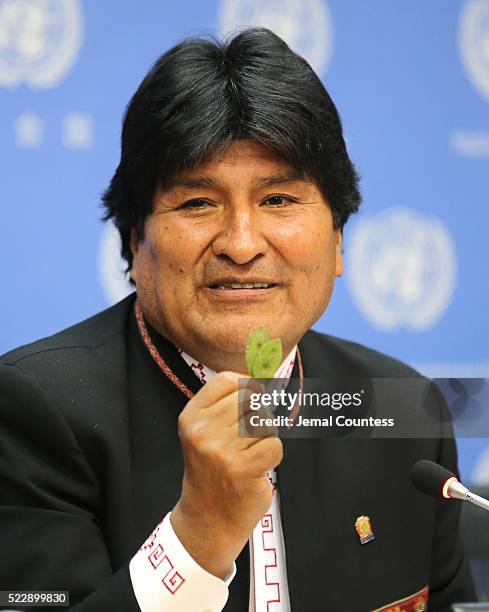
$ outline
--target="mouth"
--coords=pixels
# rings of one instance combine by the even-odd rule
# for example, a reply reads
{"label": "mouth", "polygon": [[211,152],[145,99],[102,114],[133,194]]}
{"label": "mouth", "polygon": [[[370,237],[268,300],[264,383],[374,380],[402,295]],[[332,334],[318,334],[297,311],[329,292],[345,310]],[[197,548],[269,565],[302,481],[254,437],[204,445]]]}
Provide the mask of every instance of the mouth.
{"label": "mouth", "polygon": [[210,298],[220,303],[239,304],[243,307],[246,304],[254,304],[258,303],[267,304],[270,299],[279,286],[277,283],[255,282],[242,283],[236,282],[224,282],[224,281],[208,285],[205,290]]}
{"label": "mouth", "polygon": [[225,283],[221,284],[219,283],[209,285],[209,289],[216,290],[229,290],[233,291],[254,290],[262,290],[271,289],[277,285],[274,283],[258,283]]}

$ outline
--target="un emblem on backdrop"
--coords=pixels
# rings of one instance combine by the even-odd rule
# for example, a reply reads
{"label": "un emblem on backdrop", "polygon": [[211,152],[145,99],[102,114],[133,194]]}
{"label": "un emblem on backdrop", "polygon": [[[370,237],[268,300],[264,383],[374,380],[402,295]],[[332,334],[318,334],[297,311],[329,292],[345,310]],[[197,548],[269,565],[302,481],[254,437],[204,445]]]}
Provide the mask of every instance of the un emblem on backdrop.
{"label": "un emblem on backdrop", "polygon": [[489,99],[489,0],[468,0],[461,11],[459,25],[459,47],[461,59],[468,77],[481,94]]}
{"label": "un emblem on backdrop", "polygon": [[454,245],[450,233],[440,220],[432,216],[426,216],[409,208],[393,207],[373,216],[358,220],[347,242],[347,284],[357,307],[373,326],[384,331],[394,331],[402,327],[417,331],[425,330],[434,326],[449,304],[454,290],[456,277],[456,258]]}
{"label": "un emblem on backdrop", "polygon": [[221,0],[218,22],[221,34],[225,35],[239,28],[250,26],[262,26],[268,28],[284,39],[293,50],[304,56],[318,74],[324,73],[331,55],[333,36],[330,13],[324,0]]}
{"label": "un emblem on backdrop", "polygon": [[77,57],[82,43],[83,33],[83,19],[79,0],[0,0],[0,86],[13,87],[25,82],[34,87],[52,87],[57,85],[65,76]]}

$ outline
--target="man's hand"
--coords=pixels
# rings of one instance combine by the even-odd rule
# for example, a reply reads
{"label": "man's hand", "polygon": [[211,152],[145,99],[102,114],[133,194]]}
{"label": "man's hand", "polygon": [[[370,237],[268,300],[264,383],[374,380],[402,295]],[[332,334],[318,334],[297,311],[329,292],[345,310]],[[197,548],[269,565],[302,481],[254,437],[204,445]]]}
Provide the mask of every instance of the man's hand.
{"label": "man's hand", "polygon": [[[238,437],[238,421],[244,417],[242,408],[238,412],[238,380],[246,375],[230,372],[221,372],[205,385],[188,403],[179,418],[179,434],[185,462],[185,469],[181,498],[171,513],[171,522],[175,533],[194,560],[209,572],[221,578],[226,576],[256,525],[270,506],[272,498],[272,488],[266,476],[268,470],[276,467],[282,459],[283,453],[282,443],[278,437],[258,438]],[[252,390],[239,390],[239,402],[241,406],[245,404],[243,395],[263,391],[256,381],[250,380],[248,387],[254,386]]]}

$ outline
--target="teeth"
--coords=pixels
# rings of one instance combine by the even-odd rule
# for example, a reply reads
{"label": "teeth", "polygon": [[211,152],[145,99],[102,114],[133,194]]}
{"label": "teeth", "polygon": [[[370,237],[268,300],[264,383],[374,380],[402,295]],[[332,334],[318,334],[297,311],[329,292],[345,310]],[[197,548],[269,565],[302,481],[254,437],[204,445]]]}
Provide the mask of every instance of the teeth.
{"label": "teeth", "polygon": [[266,283],[258,283],[246,284],[230,283],[232,284],[222,285],[218,285],[219,290],[220,289],[243,289],[264,288],[268,288],[270,285]]}

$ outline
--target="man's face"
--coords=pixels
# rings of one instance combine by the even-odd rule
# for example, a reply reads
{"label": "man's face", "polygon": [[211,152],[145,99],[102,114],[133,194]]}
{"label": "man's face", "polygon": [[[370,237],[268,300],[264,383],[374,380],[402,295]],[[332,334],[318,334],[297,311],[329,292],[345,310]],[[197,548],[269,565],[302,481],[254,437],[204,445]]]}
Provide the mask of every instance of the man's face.
{"label": "man's face", "polygon": [[[131,275],[136,283],[138,297],[146,317],[159,332],[186,352],[216,371],[231,370],[246,372],[244,353],[248,335],[255,327],[264,327],[272,338],[282,338],[285,356],[327,307],[333,288],[334,278],[342,273],[341,232],[333,228],[332,213],[326,200],[314,183],[301,176],[288,164],[260,144],[242,139],[233,143],[218,157],[178,176],[164,189],[160,187],[155,191],[153,212],[146,218],[143,239],[139,242],[132,236],[133,266]],[[266,288],[231,288],[231,284],[240,285],[267,284]]]}

